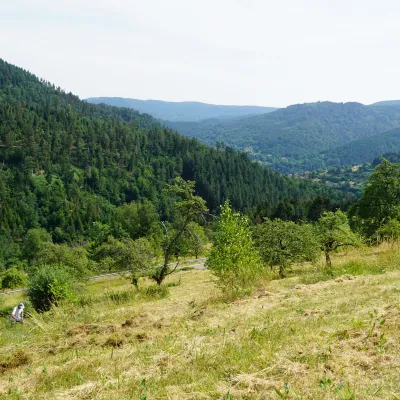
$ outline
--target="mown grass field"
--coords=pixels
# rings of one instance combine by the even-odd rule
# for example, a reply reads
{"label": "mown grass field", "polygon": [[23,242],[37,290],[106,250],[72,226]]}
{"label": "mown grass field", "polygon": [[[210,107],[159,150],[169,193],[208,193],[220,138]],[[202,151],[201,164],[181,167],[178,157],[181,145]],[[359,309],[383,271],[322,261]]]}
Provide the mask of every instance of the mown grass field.
{"label": "mown grass field", "polygon": [[[80,299],[76,304],[63,306],[43,315],[33,314],[24,325],[11,328],[7,317],[2,317],[0,337],[0,399],[175,399],[393,399],[400,399],[400,249],[387,245],[376,249],[352,250],[334,257],[334,278],[325,273],[321,267],[298,266],[284,279],[278,279],[272,272],[251,296],[233,301],[224,299],[211,272],[204,270],[193,270],[176,273],[168,278],[169,295],[154,300],[148,282],[143,282],[141,291],[137,293],[127,279],[119,278],[90,282],[81,289]],[[24,295],[7,296],[4,308],[18,302]]]}

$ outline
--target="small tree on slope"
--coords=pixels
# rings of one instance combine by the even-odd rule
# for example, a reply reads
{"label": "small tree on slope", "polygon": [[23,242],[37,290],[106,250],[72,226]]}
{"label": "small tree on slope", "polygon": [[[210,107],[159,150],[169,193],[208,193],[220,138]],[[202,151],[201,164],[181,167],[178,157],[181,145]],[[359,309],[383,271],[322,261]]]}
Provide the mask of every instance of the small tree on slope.
{"label": "small tree on slope", "polygon": [[163,265],[154,272],[151,277],[160,285],[168,275],[174,272],[176,268],[170,270],[169,264],[174,254],[178,243],[191,221],[208,212],[205,200],[198,196],[194,195],[194,191],[195,181],[185,181],[180,177],[176,177],[172,185],[168,185],[166,192],[171,195],[175,196],[180,200],[175,203],[175,219],[171,226],[163,223],[164,232],[162,240]]}
{"label": "small tree on slope", "polygon": [[271,220],[267,219],[263,224],[256,226],[254,233],[255,240],[261,256],[264,262],[268,263],[272,267],[276,265],[279,266],[279,275],[284,278],[285,269],[293,264],[298,262],[311,261],[315,260],[318,254],[320,254],[318,243],[311,225],[307,224],[303,225],[298,225],[290,221],[283,221],[279,219]]}
{"label": "small tree on slope", "polygon": [[259,276],[261,271],[261,262],[260,257],[254,245],[249,224],[248,219],[238,213],[233,213],[228,200],[221,208],[222,210],[215,237],[211,253],[206,263],[206,265],[219,279],[221,285],[224,290],[233,294],[239,294],[247,291],[253,287]]}
{"label": "small tree on slope", "polygon": [[353,246],[359,244],[360,242],[359,238],[351,231],[346,214],[339,210],[335,212],[327,212],[317,221],[316,230],[321,250],[324,252],[326,260],[326,266],[331,268],[332,264],[330,256],[331,252],[334,251],[340,247],[349,246]]}

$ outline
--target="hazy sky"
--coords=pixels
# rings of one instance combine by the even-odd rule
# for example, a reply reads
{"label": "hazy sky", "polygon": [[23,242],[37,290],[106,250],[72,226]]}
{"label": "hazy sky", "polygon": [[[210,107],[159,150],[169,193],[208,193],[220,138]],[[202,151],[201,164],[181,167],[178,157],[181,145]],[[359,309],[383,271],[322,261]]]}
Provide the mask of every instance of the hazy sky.
{"label": "hazy sky", "polygon": [[2,2],[0,14],[0,58],[24,68],[83,98],[94,96],[115,96],[176,101],[193,100],[221,104],[247,104],[277,106],[322,100],[372,102],[389,99],[400,99],[400,2],[396,0],[140,0],[17,0]]}

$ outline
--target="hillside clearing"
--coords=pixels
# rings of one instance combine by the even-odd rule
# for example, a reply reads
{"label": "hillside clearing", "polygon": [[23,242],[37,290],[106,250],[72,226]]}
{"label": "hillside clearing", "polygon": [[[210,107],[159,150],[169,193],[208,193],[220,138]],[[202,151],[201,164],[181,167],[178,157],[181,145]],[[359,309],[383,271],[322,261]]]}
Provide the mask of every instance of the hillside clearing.
{"label": "hillside clearing", "polygon": [[[42,315],[33,315],[24,325],[11,329],[5,316],[1,326],[0,398],[19,399],[280,399],[400,399],[399,373],[400,271],[392,270],[382,274],[355,276],[350,275],[312,284],[304,284],[304,276],[269,281],[250,297],[227,303],[223,302],[213,276],[206,269],[178,272],[168,279],[170,293],[168,297],[153,301],[141,293],[135,293],[127,279],[117,278],[107,281],[108,298],[103,295],[106,281],[90,282],[85,289],[86,304],[64,306]],[[345,260],[352,258],[352,253],[340,255]],[[385,249],[385,258],[390,258],[391,250]]]}

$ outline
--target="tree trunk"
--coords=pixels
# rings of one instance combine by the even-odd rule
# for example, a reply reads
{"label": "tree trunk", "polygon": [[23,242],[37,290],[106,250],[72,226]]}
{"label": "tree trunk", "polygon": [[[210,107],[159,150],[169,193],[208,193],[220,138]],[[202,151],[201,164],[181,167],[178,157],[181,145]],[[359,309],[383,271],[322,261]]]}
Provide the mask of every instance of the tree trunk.
{"label": "tree trunk", "polygon": [[165,261],[163,266],[157,275],[153,277],[157,284],[157,285],[161,285],[166,276],[168,271],[168,266],[167,261]]}
{"label": "tree trunk", "polygon": [[330,252],[326,250],[325,253],[326,262],[326,266],[330,269],[332,268],[332,265],[330,257]]}

